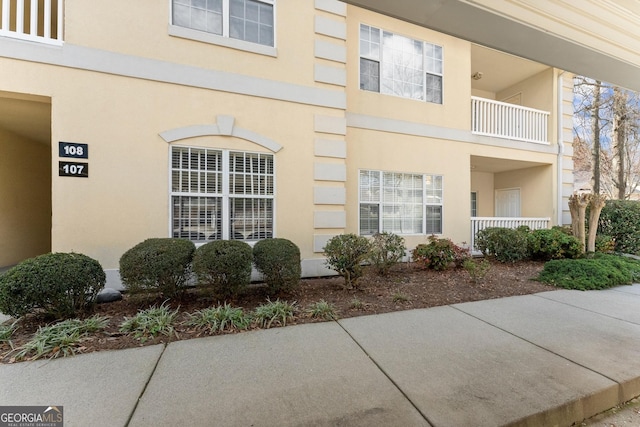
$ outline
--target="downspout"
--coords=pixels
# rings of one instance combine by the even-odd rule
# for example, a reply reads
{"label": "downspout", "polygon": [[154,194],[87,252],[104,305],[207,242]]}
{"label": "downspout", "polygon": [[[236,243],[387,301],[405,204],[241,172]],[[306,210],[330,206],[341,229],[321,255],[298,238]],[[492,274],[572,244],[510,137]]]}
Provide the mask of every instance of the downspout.
{"label": "downspout", "polygon": [[563,160],[564,154],[563,131],[563,81],[562,76],[566,71],[561,71],[557,77],[557,142],[558,146],[557,163],[557,225],[563,225]]}

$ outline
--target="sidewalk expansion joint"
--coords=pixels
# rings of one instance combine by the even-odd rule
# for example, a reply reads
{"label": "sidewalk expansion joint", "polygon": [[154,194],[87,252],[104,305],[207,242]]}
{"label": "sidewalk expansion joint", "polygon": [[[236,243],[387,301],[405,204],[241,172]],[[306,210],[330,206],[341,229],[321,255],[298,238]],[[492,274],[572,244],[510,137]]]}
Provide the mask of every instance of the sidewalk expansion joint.
{"label": "sidewalk expansion joint", "polygon": [[427,422],[430,426],[435,426],[425,413],[423,413],[420,409],[404,391],[378,363],[343,325],[341,323],[339,320],[335,320],[335,322],[352,340],[372,362],[378,369],[394,386]]}
{"label": "sidewalk expansion joint", "polygon": [[618,389],[623,385],[620,382],[608,376],[589,367],[575,361],[554,351],[543,346],[518,335],[510,331],[500,327],[492,323],[481,318],[471,314],[459,308],[450,305],[450,307],[461,312],[462,313],[482,322],[490,326],[506,333],[518,339],[528,343],[547,352],[552,354],[565,360],[575,365],[583,368],[609,380],[618,385]]}
{"label": "sidewalk expansion joint", "polygon": [[131,420],[137,409],[137,407],[147,388],[157,369],[159,363],[167,347],[167,343],[163,343],[162,351],[158,357],[150,374],[142,389],[140,394],[126,422],[125,427],[129,426]]}
{"label": "sidewalk expansion joint", "polygon": [[[635,325],[640,325],[640,323],[617,317],[599,312],[589,309],[568,303],[569,302],[560,301],[537,294],[532,294],[534,296],[565,305],[570,307],[575,308],[582,310],[602,316]],[[628,294],[631,295],[633,294]]]}

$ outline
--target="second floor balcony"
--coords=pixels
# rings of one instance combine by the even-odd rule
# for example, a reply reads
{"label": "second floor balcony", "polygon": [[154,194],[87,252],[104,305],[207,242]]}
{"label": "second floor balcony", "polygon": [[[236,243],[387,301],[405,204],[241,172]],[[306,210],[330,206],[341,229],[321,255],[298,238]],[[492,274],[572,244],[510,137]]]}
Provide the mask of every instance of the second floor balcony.
{"label": "second floor balcony", "polygon": [[555,73],[551,67],[479,45],[471,45],[471,52],[471,123],[471,129],[474,134],[539,144],[550,144],[550,112],[554,107],[556,97],[554,93]]}
{"label": "second floor balcony", "polygon": [[30,41],[56,45],[61,45],[63,41],[63,0],[0,0],[0,37],[7,37]]}
{"label": "second floor balcony", "polygon": [[471,121],[472,132],[476,134],[535,143],[549,144],[548,134],[549,112],[498,101],[472,96]]}

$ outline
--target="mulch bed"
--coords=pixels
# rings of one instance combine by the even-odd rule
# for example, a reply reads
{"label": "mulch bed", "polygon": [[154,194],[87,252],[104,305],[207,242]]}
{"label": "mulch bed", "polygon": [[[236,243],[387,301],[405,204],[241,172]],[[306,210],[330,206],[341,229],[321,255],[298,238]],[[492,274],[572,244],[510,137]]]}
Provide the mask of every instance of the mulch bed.
{"label": "mulch bed", "polygon": [[[461,268],[442,271],[426,270],[412,263],[396,265],[386,277],[380,277],[370,270],[360,279],[356,290],[344,290],[343,285],[344,281],[341,277],[309,278],[301,280],[300,286],[293,293],[276,296],[282,300],[296,303],[299,311],[291,324],[297,324],[322,321],[311,317],[304,311],[313,303],[324,300],[332,304],[339,318],[343,318],[438,306],[555,290],[556,288],[533,280],[543,268],[543,263],[529,261],[512,264],[493,262],[487,276],[480,283],[473,283],[468,272]],[[165,301],[161,298],[150,297],[144,298],[125,295],[122,301],[97,305],[93,313],[110,319],[108,328],[86,338],[75,352],[80,353],[136,347],[199,337],[207,334],[179,323],[172,336],[160,336],[143,342],[119,331],[120,324],[127,318],[133,317],[139,310],[164,303],[174,309],[179,309],[178,322],[187,320],[187,313],[224,303],[198,289],[191,289],[179,300]],[[264,303],[267,298],[264,287],[260,284],[253,284],[244,296],[226,302],[236,307],[241,307],[247,312]],[[38,327],[47,324],[35,318],[27,318],[20,321],[19,328],[12,338],[13,347],[18,347],[29,340]],[[0,343],[0,363],[13,363],[11,348],[8,343]]]}

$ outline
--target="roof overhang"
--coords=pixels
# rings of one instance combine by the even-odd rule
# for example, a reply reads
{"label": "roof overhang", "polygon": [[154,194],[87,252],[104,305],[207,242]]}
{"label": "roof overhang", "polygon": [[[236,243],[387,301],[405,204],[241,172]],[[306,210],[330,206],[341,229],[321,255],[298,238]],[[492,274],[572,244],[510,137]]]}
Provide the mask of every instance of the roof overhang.
{"label": "roof overhang", "polygon": [[578,74],[608,82],[640,92],[640,4],[634,0],[587,1],[575,6],[568,2],[513,0],[346,0],[346,3],[365,8],[498,50]]}

